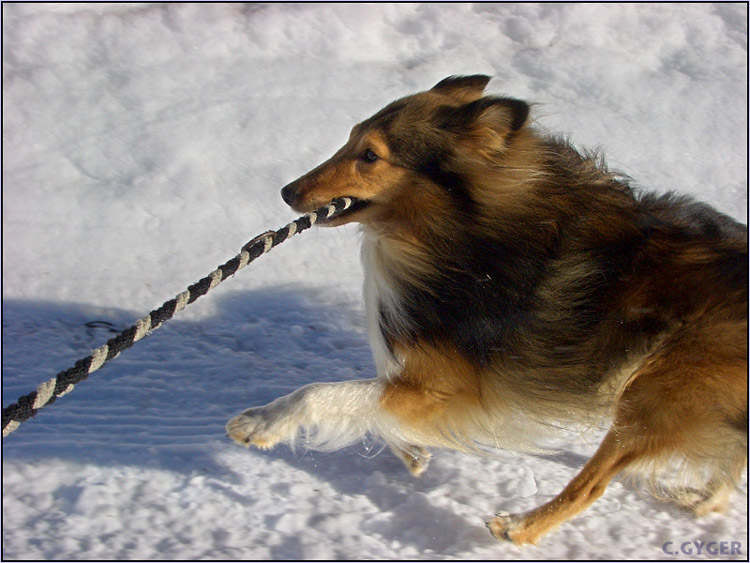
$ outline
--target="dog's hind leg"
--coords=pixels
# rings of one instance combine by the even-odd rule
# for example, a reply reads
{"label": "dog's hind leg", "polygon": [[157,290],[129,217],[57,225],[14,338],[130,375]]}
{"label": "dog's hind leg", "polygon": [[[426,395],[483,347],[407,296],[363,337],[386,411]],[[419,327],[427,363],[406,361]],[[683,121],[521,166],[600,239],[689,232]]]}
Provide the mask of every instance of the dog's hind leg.
{"label": "dog's hind leg", "polygon": [[747,433],[740,429],[747,421],[747,362],[744,349],[736,343],[747,337],[747,325],[730,321],[717,323],[709,322],[683,326],[645,360],[618,400],[612,428],[592,458],[560,494],[551,501],[523,515],[500,515],[489,522],[488,526],[495,537],[520,544],[535,543],[540,536],[586,508],[603,493],[610,479],[634,462],[660,463],[676,455],[699,468],[708,461],[713,468],[714,475],[703,489],[704,497],[691,508],[699,515],[724,507],[733,486],[744,468],[747,449]]}
{"label": "dog's hind leg", "polygon": [[731,494],[745,467],[747,456],[747,448],[740,444],[732,444],[736,456],[728,463],[726,468],[720,466],[703,489],[693,498],[693,502],[681,503],[698,517],[704,516],[713,512],[724,512],[728,506]]}
{"label": "dog's hind leg", "polygon": [[621,442],[616,431],[610,431],[604,439],[598,450],[581,471],[565,488],[562,492],[549,502],[525,514],[514,514],[500,513],[486,524],[496,539],[510,540],[517,544],[535,543],[541,535],[582,511],[602,495],[612,478],[637,458],[637,454]]}
{"label": "dog's hind leg", "polygon": [[710,483],[705,492],[703,498],[693,505],[689,507],[697,517],[701,517],[713,512],[724,512],[728,506],[731,494],[734,488],[733,484],[725,481],[717,485]]}

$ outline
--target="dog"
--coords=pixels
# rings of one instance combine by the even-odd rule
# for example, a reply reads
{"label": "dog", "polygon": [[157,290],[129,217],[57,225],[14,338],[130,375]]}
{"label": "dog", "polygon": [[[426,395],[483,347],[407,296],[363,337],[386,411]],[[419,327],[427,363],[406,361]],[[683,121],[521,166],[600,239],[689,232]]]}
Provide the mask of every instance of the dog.
{"label": "dog", "polygon": [[246,410],[227,423],[227,434],[241,445],[267,448],[305,436],[310,447],[339,448],[369,433],[381,437],[415,477],[426,469],[434,446],[477,452],[488,446],[524,450],[553,427],[605,421],[609,429],[595,454],[555,499],[524,514],[500,513],[486,524],[495,537],[519,544],[534,543],[544,534],[580,512],[601,496],[611,479],[625,470],[647,475],[653,485],[672,466],[673,477],[691,476],[699,486],[674,486],[664,492],[699,515],[723,510],[747,462],[747,356],[748,270],[747,227],[687,196],[639,192],[626,176],[608,171],[598,154],[578,151],[566,140],[540,132],[529,122],[530,104],[514,98],[484,95],[489,76],[449,76],[427,91],[398,99],[352,129],[348,142],[326,162],[281,189],[283,200],[297,212],[308,212],[344,195],[356,199],[351,211],[326,222],[327,227],[359,222],[363,233],[364,297],[377,378],[306,386],[267,405]]}

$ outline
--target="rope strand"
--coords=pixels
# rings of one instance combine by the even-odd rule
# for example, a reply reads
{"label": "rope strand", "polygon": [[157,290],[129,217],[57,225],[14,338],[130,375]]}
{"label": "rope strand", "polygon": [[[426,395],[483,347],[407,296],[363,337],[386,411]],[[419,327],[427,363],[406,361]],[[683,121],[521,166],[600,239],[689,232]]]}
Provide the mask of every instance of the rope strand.
{"label": "rope strand", "polygon": [[18,399],[16,403],[2,409],[2,433],[3,439],[19,427],[21,423],[36,415],[37,411],[55,402],[57,398],[69,393],[76,385],[145,336],[158,328],[177,313],[263,254],[297,234],[309,228],[318,221],[330,218],[352,207],[357,201],[351,198],[336,198],[329,204],[299,218],[276,231],[268,231],[254,238],[242,247],[241,253],[219,267],[211,273],[145,316],[84,358],[77,361],[73,367],[59,373],[53,378],[39,385],[36,390]]}

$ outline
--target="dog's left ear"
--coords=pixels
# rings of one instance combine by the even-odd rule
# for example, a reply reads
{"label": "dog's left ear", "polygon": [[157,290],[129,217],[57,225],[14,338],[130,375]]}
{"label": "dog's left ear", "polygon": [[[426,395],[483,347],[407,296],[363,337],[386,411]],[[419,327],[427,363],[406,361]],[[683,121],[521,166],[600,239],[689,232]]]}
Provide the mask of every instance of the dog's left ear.
{"label": "dog's left ear", "polygon": [[485,88],[491,78],[485,75],[471,75],[469,76],[451,76],[444,79],[434,86],[431,91],[448,96],[462,103],[468,103],[476,100],[482,97]]}

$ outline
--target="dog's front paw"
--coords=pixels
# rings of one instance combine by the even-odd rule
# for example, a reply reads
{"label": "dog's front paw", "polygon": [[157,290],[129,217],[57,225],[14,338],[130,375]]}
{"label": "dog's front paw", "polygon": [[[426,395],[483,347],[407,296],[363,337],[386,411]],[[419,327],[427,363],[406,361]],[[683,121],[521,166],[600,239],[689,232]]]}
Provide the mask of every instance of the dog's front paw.
{"label": "dog's front paw", "polygon": [[226,431],[228,436],[238,443],[246,447],[252,445],[262,449],[269,449],[281,442],[294,436],[297,426],[277,415],[272,408],[265,407],[249,408],[241,414],[231,419],[226,425]]}
{"label": "dog's front paw", "polygon": [[523,524],[524,516],[517,514],[510,514],[506,512],[500,512],[485,524],[495,538],[502,541],[509,541],[517,545],[531,544],[535,543],[537,538],[530,535],[525,528]]}
{"label": "dog's front paw", "polygon": [[433,455],[424,447],[414,445],[398,446],[390,445],[392,452],[404,463],[406,467],[413,476],[418,477],[426,470]]}

